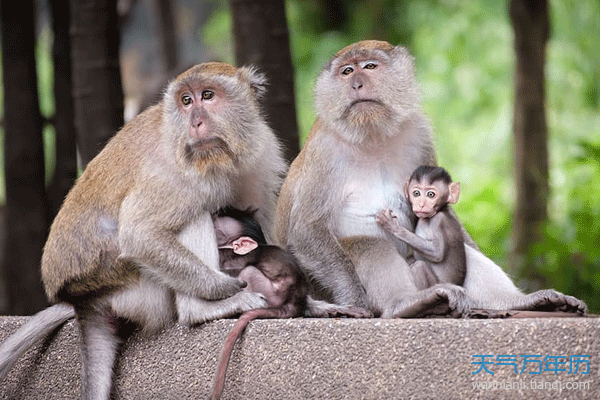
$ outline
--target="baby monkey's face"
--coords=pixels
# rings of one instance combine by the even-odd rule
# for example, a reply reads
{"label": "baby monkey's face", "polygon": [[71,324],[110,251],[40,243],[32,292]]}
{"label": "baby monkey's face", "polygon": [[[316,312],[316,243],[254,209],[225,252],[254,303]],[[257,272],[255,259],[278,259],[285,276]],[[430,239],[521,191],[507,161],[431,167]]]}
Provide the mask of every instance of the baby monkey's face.
{"label": "baby monkey's face", "polygon": [[433,217],[440,209],[449,204],[455,204],[458,199],[459,187],[457,181],[447,184],[441,180],[437,180],[433,182],[426,179],[421,181],[411,180],[407,186],[407,194],[409,202],[411,203],[414,214],[420,219],[427,219]]}

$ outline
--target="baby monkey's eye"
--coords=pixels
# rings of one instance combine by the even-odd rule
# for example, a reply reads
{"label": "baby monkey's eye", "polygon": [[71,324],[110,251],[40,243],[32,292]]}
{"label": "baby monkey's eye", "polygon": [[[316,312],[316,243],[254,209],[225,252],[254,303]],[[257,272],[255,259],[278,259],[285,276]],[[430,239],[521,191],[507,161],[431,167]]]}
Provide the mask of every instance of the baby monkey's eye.
{"label": "baby monkey's eye", "polygon": [[420,192],[419,190],[414,190],[412,193],[413,197],[419,197],[421,193]]}
{"label": "baby monkey's eye", "polygon": [[206,90],[202,92],[202,99],[207,100],[209,100],[213,98],[214,96],[214,92],[210,90]]}
{"label": "baby monkey's eye", "polygon": [[427,197],[431,198],[435,198],[436,194],[434,191],[428,191],[427,193]]}
{"label": "baby monkey's eye", "polygon": [[182,94],[181,100],[182,104],[186,106],[191,105],[193,101],[192,97],[188,94],[184,94],[183,96]]}

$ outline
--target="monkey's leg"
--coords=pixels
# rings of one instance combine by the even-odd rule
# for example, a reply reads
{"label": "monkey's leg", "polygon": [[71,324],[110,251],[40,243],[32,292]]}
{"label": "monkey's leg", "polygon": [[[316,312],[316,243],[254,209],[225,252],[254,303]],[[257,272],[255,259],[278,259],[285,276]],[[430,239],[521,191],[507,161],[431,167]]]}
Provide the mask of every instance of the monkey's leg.
{"label": "monkey's leg", "polygon": [[305,317],[320,317],[324,318],[339,317],[364,318],[369,318],[373,317],[373,313],[370,311],[361,307],[353,306],[343,306],[320,300],[316,300],[309,295],[307,298],[307,302],[306,309],[303,315]]}
{"label": "monkey's leg", "polygon": [[430,288],[411,294],[405,296],[387,312],[382,315],[383,318],[389,317],[400,318],[413,318],[422,317],[430,315],[450,315],[456,317],[464,316],[468,313],[469,309],[466,298],[465,290],[461,287],[450,284],[439,284]]}
{"label": "monkey's leg", "polygon": [[467,260],[467,272],[464,284],[471,307],[475,308],[505,310],[552,310],[567,311],[583,313],[587,308],[584,302],[573,297],[551,290],[543,290],[529,294],[522,293],[503,270],[479,251],[465,244]]}
{"label": "monkey's leg", "polygon": [[368,308],[377,315],[386,315],[391,316],[391,310],[404,296],[418,291],[413,279],[410,267],[388,239],[372,237],[352,237],[343,239],[339,242],[351,259],[355,268],[361,284],[367,296]]}
{"label": "monkey's leg", "polygon": [[114,314],[121,318],[125,318],[139,324],[142,328],[144,333],[151,333],[156,332],[165,327],[169,326],[175,322],[176,318],[175,314],[174,295],[173,291],[142,275],[140,279],[136,284],[131,285],[127,288],[114,293],[109,298],[110,305]]}
{"label": "monkey's leg", "polygon": [[222,300],[214,301],[206,300],[190,296],[180,293],[176,293],[176,304],[179,322],[189,325],[193,325],[217,319],[230,317],[254,309],[267,307],[267,302],[262,294],[245,291],[242,291],[231,297]]}
{"label": "monkey's leg", "polygon": [[434,272],[431,267],[427,262],[420,260],[415,260],[410,266],[411,271],[413,275],[414,282],[418,289],[422,290],[432,286],[439,283],[437,276]]}
{"label": "monkey's leg", "polygon": [[78,309],[78,320],[80,324],[82,343],[82,398],[86,400],[102,400],[109,399],[112,385],[113,368],[120,340],[117,335],[117,320],[110,313],[106,307],[87,307],[83,309]]}

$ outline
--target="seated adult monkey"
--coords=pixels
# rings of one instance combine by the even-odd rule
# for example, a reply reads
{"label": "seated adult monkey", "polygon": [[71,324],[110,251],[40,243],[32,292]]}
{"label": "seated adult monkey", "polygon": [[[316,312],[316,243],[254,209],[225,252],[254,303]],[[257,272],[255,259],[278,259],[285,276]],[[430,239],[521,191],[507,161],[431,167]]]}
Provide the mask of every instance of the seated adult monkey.
{"label": "seated adult monkey", "polygon": [[83,399],[109,399],[111,390],[112,372],[119,341],[117,334],[119,319],[126,319],[138,323],[146,331],[157,330],[178,320],[190,325],[267,306],[262,295],[242,290],[245,282],[221,272],[212,216],[218,209],[227,206],[258,209],[256,218],[268,235],[277,193],[286,166],[281,154],[280,146],[261,114],[258,99],[264,91],[265,78],[250,67],[237,68],[223,63],[208,63],[195,66],[170,83],[161,102],[145,111],[124,126],[89,165],[68,195],[51,228],[42,259],[42,275],[46,291],[51,301],[57,304],[39,313],[0,346],[0,380],[4,377],[18,356],[75,313],[80,327],[82,339],[82,373]]}
{"label": "seated adult monkey", "polygon": [[315,106],[317,117],[304,147],[291,166],[278,200],[275,229],[278,243],[293,252],[319,293],[326,298],[339,304],[365,307],[384,317],[416,317],[431,314],[465,315],[473,308],[495,309],[584,311],[587,307],[580,300],[549,289],[524,295],[500,268],[479,251],[465,232],[467,271],[463,287],[444,282],[420,291],[412,281],[407,263],[408,247],[400,241],[391,241],[373,217],[380,209],[391,209],[398,217],[399,224],[414,231],[414,221],[410,216],[410,207],[402,195],[403,187],[413,170],[422,165],[437,165],[431,127],[419,106],[419,93],[414,74],[413,60],[405,48],[380,41],[362,41],[343,48],[331,59],[318,77],[315,88]]}

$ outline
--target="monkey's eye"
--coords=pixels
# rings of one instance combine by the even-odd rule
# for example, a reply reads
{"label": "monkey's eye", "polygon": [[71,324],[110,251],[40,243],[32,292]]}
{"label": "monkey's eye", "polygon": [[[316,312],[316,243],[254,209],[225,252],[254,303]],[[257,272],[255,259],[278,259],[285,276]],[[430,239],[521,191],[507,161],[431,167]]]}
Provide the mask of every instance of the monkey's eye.
{"label": "monkey's eye", "polygon": [[209,100],[213,98],[214,96],[214,92],[210,90],[206,90],[202,92],[202,99],[207,100]]}
{"label": "monkey's eye", "polygon": [[354,70],[352,67],[348,66],[342,68],[341,74],[346,76],[351,74]]}
{"label": "monkey's eye", "polygon": [[434,191],[428,191],[426,194],[428,198],[433,198],[431,199],[435,198],[436,194]]}
{"label": "monkey's eye", "polygon": [[185,94],[181,96],[181,101],[184,106],[188,106],[188,105],[192,104],[193,100],[193,99],[189,94]]}
{"label": "monkey's eye", "polygon": [[372,70],[377,68],[377,64],[373,62],[370,62],[366,64],[363,68],[365,69]]}
{"label": "monkey's eye", "polygon": [[419,197],[421,194],[419,190],[414,190],[412,193],[413,197]]}

